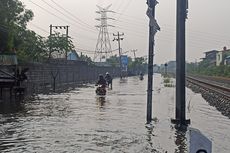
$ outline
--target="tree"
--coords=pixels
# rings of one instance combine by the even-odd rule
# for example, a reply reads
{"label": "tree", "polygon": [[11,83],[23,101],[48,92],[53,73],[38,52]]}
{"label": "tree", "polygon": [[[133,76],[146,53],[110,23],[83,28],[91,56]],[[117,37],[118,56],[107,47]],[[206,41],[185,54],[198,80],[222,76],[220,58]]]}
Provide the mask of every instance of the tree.
{"label": "tree", "polygon": [[18,0],[1,0],[0,3],[0,51],[9,51],[13,50],[14,47],[15,49],[15,40],[17,36],[17,33],[21,32],[19,31],[17,30],[26,30],[26,26],[29,21],[32,20],[32,19],[34,15],[32,11],[30,10],[25,9],[24,5]]}
{"label": "tree", "polygon": [[[142,57],[138,57],[134,60],[136,61],[132,61],[132,58],[130,57],[128,57],[128,73],[133,75],[138,73],[141,72],[145,73],[146,71],[147,66],[146,59]],[[116,66],[120,66],[119,63],[119,56],[115,55],[113,56],[112,56],[106,60],[109,64],[115,67]]]}
{"label": "tree", "polygon": [[106,59],[106,63],[107,62],[112,66],[114,67],[119,66],[119,57],[116,55],[111,56],[110,58]]}
{"label": "tree", "polygon": [[45,38],[38,35],[33,31],[27,30],[20,33],[20,35],[21,39],[15,41],[18,49],[17,52],[18,58],[24,61],[39,61],[44,58],[47,57],[48,53],[48,48],[46,42],[47,41]]}
{"label": "tree", "polygon": [[142,57],[139,57],[135,58],[135,61],[130,62],[128,66],[128,70],[129,68],[132,72],[132,73],[136,74],[137,73],[141,73],[139,72],[145,73],[146,71],[147,66],[146,59]]}
{"label": "tree", "polygon": [[60,33],[56,33],[48,37],[47,44],[47,45],[49,48],[49,58],[53,57],[52,56],[52,52],[53,53],[55,52],[60,54],[67,53],[69,51],[73,50],[74,48],[73,42],[72,42],[71,38],[68,38],[67,40],[66,36],[62,36]]}
{"label": "tree", "polygon": [[80,61],[85,61],[89,63],[92,63],[92,60],[89,56],[85,55],[83,55],[82,52],[79,58]]}

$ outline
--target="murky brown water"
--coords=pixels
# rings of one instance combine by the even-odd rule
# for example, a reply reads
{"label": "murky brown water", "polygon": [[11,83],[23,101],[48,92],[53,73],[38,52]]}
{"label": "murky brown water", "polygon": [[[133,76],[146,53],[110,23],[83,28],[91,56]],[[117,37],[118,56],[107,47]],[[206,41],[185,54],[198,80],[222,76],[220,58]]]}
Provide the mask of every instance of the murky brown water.
{"label": "murky brown water", "polygon": [[[153,109],[153,117],[156,117],[153,130],[145,128],[146,112],[146,100],[147,76],[142,82],[136,77],[129,78],[125,81],[121,81],[116,78],[113,83],[113,90],[109,90],[105,98],[100,98],[95,95],[95,89],[94,85],[88,85],[84,87],[76,89],[66,93],[51,95],[38,95],[37,99],[24,104],[18,112],[14,113],[8,113],[0,114],[0,152],[19,153],[35,152],[40,153],[58,153],[71,153],[80,152],[99,153],[104,152],[121,153],[126,152],[133,153],[166,152],[170,153],[179,152],[187,152],[186,138],[184,132],[177,131],[170,122],[170,118],[174,117],[175,88],[169,88],[163,87],[162,79],[159,75],[155,75],[154,85],[155,85]],[[210,106],[202,99],[201,95],[193,93],[188,88],[187,95],[188,108],[187,111],[188,116],[191,120],[191,126],[198,129],[209,138],[213,141],[213,153],[230,153],[230,120],[226,117],[222,116],[216,109]]]}

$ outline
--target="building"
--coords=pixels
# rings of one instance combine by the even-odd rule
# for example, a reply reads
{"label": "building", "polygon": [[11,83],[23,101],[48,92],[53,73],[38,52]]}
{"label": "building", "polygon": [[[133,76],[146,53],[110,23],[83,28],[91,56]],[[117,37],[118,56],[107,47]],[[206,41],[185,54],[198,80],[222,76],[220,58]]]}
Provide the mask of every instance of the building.
{"label": "building", "polygon": [[216,65],[216,58],[218,51],[216,50],[213,50],[205,52],[205,57],[201,59],[204,59],[202,60],[209,63],[209,65],[214,65],[212,66]]}
{"label": "building", "polygon": [[228,50],[225,46],[222,51],[219,51],[216,55],[216,66],[225,65],[229,65],[230,50],[229,48]]}
{"label": "building", "polygon": [[225,58],[224,65],[230,65],[230,56],[228,56]]}
{"label": "building", "polygon": [[68,60],[78,60],[79,59],[79,55],[77,54],[75,50],[71,51],[69,54],[68,52],[67,59]]}

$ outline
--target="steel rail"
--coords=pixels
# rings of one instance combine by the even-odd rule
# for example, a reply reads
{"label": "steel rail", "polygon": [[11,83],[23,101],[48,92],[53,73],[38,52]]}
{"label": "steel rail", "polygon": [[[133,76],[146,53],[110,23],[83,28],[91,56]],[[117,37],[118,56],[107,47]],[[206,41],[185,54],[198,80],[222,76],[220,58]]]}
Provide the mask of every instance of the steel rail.
{"label": "steel rail", "polygon": [[204,88],[211,90],[224,96],[230,99],[230,88],[218,85],[212,82],[212,83],[199,79],[193,77],[187,76],[186,78],[188,82],[192,82],[190,83],[195,84]]}

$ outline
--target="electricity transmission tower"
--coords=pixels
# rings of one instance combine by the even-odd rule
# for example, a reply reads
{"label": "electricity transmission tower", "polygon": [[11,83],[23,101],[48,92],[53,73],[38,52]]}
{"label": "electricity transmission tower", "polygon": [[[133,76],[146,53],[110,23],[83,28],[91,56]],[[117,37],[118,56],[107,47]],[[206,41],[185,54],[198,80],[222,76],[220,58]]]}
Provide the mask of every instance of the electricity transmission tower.
{"label": "electricity transmission tower", "polygon": [[112,18],[107,17],[107,12],[114,13],[114,12],[108,9],[112,6],[110,5],[105,8],[103,8],[99,6],[97,6],[99,10],[95,12],[101,15],[101,17],[100,18],[96,18],[96,20],[101,21],[100,25],[95,26],[98,28],[99,28],[99,33],[97,42],[95,51],[94,58],[93,60],[99,62],[97,61],[102,62],[102,59],[105,58],[105,59],[110,56],[112,55],[112,53],[110,41],[109,36],[108,27],[114,27],[113,25],[109,25],[107,22],[107,20],[115,20]]}

